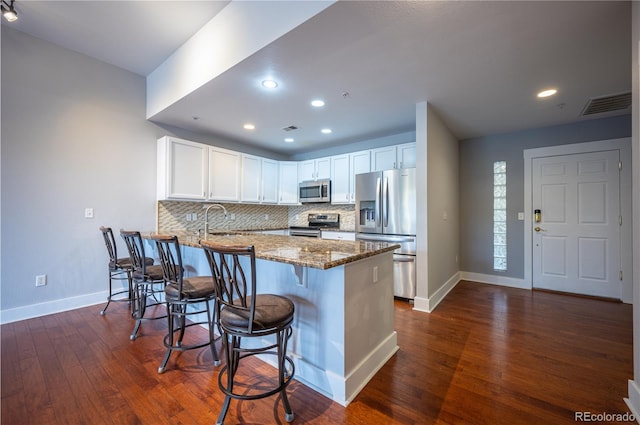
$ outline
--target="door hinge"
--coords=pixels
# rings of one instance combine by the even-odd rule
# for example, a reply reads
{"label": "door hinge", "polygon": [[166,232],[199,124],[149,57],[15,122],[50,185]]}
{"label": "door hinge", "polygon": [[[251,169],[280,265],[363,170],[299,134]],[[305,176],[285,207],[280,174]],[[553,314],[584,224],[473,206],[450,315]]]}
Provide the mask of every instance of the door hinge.
{"label": "door hinge", "polygon": [[619,219],[619,226],[622,226],[622,217],[620,214]]}
{"label": "door hinge", "polygon": [[621,169],[622,171],[622,161],[619,161],[618,167],[620,171]]}
{"label": "door hinge", "polygon": [[619,280],[622,281],[623,279],[623,273],[621,269],[619,272]]}

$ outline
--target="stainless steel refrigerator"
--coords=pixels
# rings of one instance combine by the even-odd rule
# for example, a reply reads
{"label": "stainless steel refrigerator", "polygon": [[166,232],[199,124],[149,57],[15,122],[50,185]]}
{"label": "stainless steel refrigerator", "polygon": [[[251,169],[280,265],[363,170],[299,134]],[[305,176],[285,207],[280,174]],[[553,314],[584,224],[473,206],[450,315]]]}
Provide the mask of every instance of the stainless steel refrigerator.
{"label": "stainless steel refrigerator", "polygon": [[355,176],[356,182],[356,240],[379,241],[397,243],[402,246],[394,252],[394,296],[411,300],[416,296],[416,196],[415,168],[406,168],[360,174]]}

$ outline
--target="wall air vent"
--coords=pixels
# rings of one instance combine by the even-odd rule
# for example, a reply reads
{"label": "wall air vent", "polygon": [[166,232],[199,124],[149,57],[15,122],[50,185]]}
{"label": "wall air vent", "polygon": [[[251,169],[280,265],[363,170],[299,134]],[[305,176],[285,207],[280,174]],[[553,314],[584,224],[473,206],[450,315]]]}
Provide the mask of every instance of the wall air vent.
{"label": "wall air vent", "polygon": [[631,106],[632,100],[631,92],[627,92],[619,94],[610,95],[589,99],[581,114],[583,116],[609,112],[619,111],[627,109]]}
{"label": "wall air vent", "polygon": [[299,129],[298,128],[298,127],[294,125],[292,125],[288,126],[281,129],[285,131],[288,132]]}

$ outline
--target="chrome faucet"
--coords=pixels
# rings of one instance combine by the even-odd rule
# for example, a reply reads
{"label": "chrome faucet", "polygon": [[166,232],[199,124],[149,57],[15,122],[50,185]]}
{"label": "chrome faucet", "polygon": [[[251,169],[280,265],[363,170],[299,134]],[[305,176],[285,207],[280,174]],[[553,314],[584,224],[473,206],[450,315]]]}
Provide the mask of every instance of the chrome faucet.
{"label": "chrome faucet", "polygon": [[204,229],[205,239],[209,233],[209,213],[210,209],[214,207],[222,209],[224,213],[224,217],[226,220],[228,213],[226,209],[223,205],[219,204],[211,204],[207,206],[206,205],[202,207],[207,209],[205,210],[204,225]]}

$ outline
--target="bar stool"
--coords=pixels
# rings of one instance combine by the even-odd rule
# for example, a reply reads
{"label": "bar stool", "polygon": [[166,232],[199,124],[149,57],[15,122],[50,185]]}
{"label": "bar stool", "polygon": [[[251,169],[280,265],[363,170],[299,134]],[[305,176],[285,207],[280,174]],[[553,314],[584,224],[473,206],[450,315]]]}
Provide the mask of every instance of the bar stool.
{"label": "bar stool", "polygon": [[[286,353],[288,340],[293,332],[291,328],[294,315],[294,305],[288,298],[277,295],[256,293],[256,272],[255,251],[253,246],[225,246],[216,244],[211,241],[200,241],[209,262],[216,287],[216,293],[219,309],[219,322],[225,347],[226,363],[220,370],[218,378],[219,389],[226,395],[222,410],[216,424],[222,425],[228,410],[231,399],[248,400],[259,399],[280,393],[287,423],[295,419],[286,394],[286,388],[293,378],[295,369],[292,359]],[[260,393],[248,392],[234,392],[234,384],[241,358],[260,354],[277,355],[278,384]],[[275,343],[269,343],[256,347],[266,336],[275,335]],[[250,338],[257,344],[241,344],[242,338]]]}
{"label": "bar stool", "polygon": [[145,317],[146,308],[164,304],[161,296],[164,292],[165,281],[162,266],[149,264],[141,259],[146,259],[144,246],[140,232],[121,230],[120,233],[127,246],[132,266],[133,296],[132,315],[136,320],[133,330],[130,336],[130,340],[136,340],[138,331],[143,320],[155,320],[165,318],[167,315]]}
{"label": "bar stool", "polygon": [[[167,308],[168,326],[168,332],[163,341],[167,350],[157,373],[163,373],[172,352],[196,349],[209,345],[214,359],[214,365],[218,366],[220,362],[215,347],[216,340],[214,331],[216,307],[216,301],[214,281],[212,276],[200,276],[185,278],[179,242],[177,236],[167,235],[152,235],[151,237],[156,243],[166,283],[164,290]],[[182,344],[186,329],[197,325],[204,325],[208,327],[209,337],[207,341],[189,344]],[[206,313],[206,321],[200,320],[194,315]],[[194,321],[186,322],[187,317],[193,317]],[[213,309],[210,305],[213,300]]]}
{"label": "bar stool", "polygon": [[[109,292],[106,305],[100,312],[100,315],[105,315],[111,301],[117,302],[121,302],[125,301],[131,304],[133,293],[133,286],[131,273],[133,268],[131,264],[130,258],[117,258],[117,248],[111,227],[102,226],[99,228],[102,233],[109,257],[108,268]],[[123,281],[126,280],[128,284],[127,289],[117,290],[114,293],[113,285],[113,281]],[[122,294],[127,294],[126,297],[113,298]]]}

